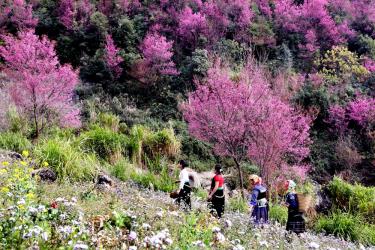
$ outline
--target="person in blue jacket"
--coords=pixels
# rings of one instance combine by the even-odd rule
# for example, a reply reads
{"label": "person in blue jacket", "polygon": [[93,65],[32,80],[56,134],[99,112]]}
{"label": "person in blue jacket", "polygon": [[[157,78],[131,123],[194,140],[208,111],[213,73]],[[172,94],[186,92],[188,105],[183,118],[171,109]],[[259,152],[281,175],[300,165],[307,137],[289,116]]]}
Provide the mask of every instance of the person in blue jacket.
{"label": "person in blue jacket", "polygon": [[268,202],[266,197],[267,191],[266,187],[262,184],[262,180],[259,176],[255,175],[250,175],[249,178],[250,183],[252,186],[252,191],[249,197],[249,204],[251,216],[251,218],[255,225],[262,225],[266,223],[268,223],[268,213],[269,209]]}

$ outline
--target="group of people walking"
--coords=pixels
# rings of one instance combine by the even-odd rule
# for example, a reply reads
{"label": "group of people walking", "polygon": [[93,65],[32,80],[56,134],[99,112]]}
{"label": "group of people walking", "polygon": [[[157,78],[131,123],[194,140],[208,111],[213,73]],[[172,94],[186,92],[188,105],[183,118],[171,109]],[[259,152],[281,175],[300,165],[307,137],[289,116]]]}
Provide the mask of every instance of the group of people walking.
{"label": "group of people walking", "polygon": [[[249,176],[249,181],[251,188],[251,192],[248,198],[248,203],[252,221],[254,225],[258,225],[262,226],[268,223],[269,219],[268,215],[269,211],[269,203],[267,199],[267,188],[262,182],[262,178],[254,174]],[[288,207],[288,217],[286,229],[299,234],[305,232],[305,223],[303,213],[299,211],[298,197],[296,191],[296,183],[292,180],[287,180],[284,186],[286,193],[283,204]],[[215,165],[214,171],[214,175],[211,181],[211,185],[207,200],[211,213],[216,217],[221,218],[224,212],[225,205],[224,182],[223,170],[221,165]],[[189,163],[180,159],[179,164],[180,170],[178,195],[175,201],[189,211],[191,208],[191,193],[192,189],[190,182],[189,173],[187,169]]]}

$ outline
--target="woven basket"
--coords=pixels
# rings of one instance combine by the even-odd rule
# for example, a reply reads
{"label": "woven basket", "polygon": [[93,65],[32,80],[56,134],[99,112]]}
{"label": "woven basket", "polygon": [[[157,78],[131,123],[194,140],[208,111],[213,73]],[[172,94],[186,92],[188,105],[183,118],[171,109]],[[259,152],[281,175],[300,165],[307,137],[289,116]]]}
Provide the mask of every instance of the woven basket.
{"label": "woven basket", "polygon": [[297,194],[298,204],[299,213],[300,212],[306,213],[310,207],[311,205],[312,198],[311,195]]}
{"label": "woven basket", "polygon": [[170,193],[170,198],[175,199],[179,197],[179,193],[176,191],[174,191]]}

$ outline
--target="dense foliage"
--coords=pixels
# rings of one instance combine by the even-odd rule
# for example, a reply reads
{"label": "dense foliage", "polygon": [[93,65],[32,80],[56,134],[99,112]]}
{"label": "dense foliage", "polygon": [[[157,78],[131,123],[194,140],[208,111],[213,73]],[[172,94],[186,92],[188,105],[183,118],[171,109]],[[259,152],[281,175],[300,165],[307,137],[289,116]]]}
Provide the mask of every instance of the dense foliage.
{"label": "dense foliage", "polygon": [[[78,126],[90,120],[93,109],[115,113],[126,125],[145,124],[157,128],[167,127],[162,123],[173,119],[174,128],[183,138],[183,155],[211,162],[215,160],[214,154],[229,156],[216,149],[211,152],[210,146],[196,141],[186,133],[186,126],[176,126],[183,117],[179,106],[191,92],[201,88],[195,82],[209,82],[217,65],[218,58],[227,65],[227,78],[231,79],[225,91],[242,87],[241,80],[251,60],[253,66],[259,63],[258,78],[266,84],[271,97],[260,100],[253,110],[260,115],[266,106],[272,111],[278,107],[285,111],[276,113],[267,120],[257,121],[253,128],[258,127],[264,137],[252,131],[252,147],[247,148],[245,160],[259,166],[261,171],[283,169],[287,166],[299,165],[305,170],[310,166],[310,173],[316,180],[323,182],[338,174],[347,180],[373,184],[374,154],[374,125],[375,31],[374,2],[346,0],[278,1],[259,0],[211,1],[194,0],[164,1],[138,1],[42,0],[36,1],[14,0],[1,4],[0,27],[2,46],[0,50],[2,71],[0,104],[2,123],[0,127],[9,129],[8,112],[10,104],[14,104],[21,116],[28,118],[27,137],[36,138],[49,123]],[[273,157],[265,162],[265,153],[261,146],[275,145]],[[308,117],[310,130],[301,122],[298,129],[291,127],[298,117]],[[280,136],[274,136],[263,129],[266,123],[272,125]],[[285,131],[300,131],[304,136],[292,135],[286,139],[282,137]],[[297,153],[293,145],[307,149],[295,159],[289,153]],[[246,81],[250,88],[255,88],[254,81]],[[292,124],[287,127],[275,128],[280,124]],[[245,75],[255,73],[249,70]]]}

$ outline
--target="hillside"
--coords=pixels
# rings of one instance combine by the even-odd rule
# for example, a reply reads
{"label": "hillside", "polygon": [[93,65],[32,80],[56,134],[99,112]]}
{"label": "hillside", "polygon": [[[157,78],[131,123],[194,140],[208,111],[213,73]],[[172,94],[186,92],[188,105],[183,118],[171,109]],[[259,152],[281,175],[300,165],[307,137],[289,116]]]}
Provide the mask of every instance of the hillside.
{"label": "hillside", "polygon": [[[169,235],[164,240],[170,249],[187,249],[203,247],[230,249],[306,249],[358,249],[375,246],[375,0],[43,0],[2,0],[0,7],[0,248],[53,249],[122,248],[127,249],[148,248],[141,243],[147,235]],[[167,194],[178,189],[176,181],[181,173],[181,184],[190,182],[185,166],[192,173],[206,179],[194,191],[194,210],[188,214],[178,211]],[[253,197],[253,205],[264,210],[269,206],[270,227],[250,231],[248,223],[249,191],[257,191],[261,185],[262,205]],[[218,221],[207,214],[205,203],[215,167],[218,177],[219,202],[225,197],[225,218]],[[283,230],[294,217],[294,225],[302,226],[306,220],[307,233],[287,239]],[[297,193],[313,200],[308,208],[302,210]],[[111,192],[101,182],[106,179],[115,180]],[[88,216],[83,217],[74,207],[78,203]],[[211,232],[215,226],[221,227],[220,232]],[[231,221],[231,228],[224,228],[227,220]],[[142,228],[142,223],[149,223],[151,227]],[[292,196],[293,203],[284,202]],[[132,219],[130,212],[138,215]]]}

